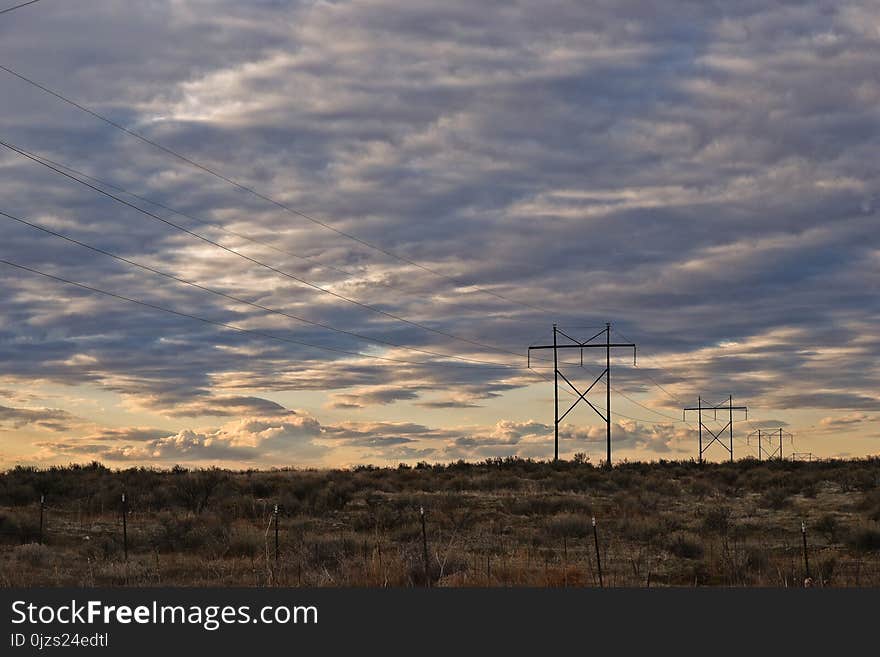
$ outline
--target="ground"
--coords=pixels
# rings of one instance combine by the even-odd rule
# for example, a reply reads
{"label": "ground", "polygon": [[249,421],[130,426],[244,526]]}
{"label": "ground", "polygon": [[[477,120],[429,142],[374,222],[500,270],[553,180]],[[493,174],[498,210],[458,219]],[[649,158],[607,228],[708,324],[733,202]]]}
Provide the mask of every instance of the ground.
{"label": "ground", "polygon": [[[296,469],[264,471],[108,469],[99,464],[42,470],[19,467],[0,475],[0,586],[521,586],[803,586],[808,575],[812,586],[880,586],[880,458],[845,461],[698,464],[691,462],[622,463],[609,470],[581,462],[546,463],[512,459],[446,465],[321,471]],[[277,555],[273,508],[279,506]],[[121,494],[127,495],[124,538]],[[40,529],[40,495],[44,495],[42,541]]]}

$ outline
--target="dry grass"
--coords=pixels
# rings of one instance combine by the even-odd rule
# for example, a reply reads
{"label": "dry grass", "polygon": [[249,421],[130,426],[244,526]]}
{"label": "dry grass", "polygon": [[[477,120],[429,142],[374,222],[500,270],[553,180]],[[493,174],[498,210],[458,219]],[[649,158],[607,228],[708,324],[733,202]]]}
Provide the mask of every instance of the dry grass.
{"label": "dry grass", "polygon": [[[608,472],[583,463],[548,464],[517,460],[397,469],[360,468],[352,471],[278,471],[264,472],[109,470],[98,465],[41,471],[19,467],[0,476],[0,586],[392,586],[529,586],[597,586],[599,569],[590,517],[598,517],[599,554],[605,586],[801,586],[804,572],[800,525],[807,522],[811,574],[817,586],[880,586],[880,459],[844,462],[699,465],[687,463],[623,464]],[[129,493],[129,558],[124,559],[118,498],[124,487]],[[428,512],[429,565],[426,578],[418,507]],[[275,502],[281,505],[278,557],[276,561],[271,511]],[[39,493],[46,493],[44,544],[39,546]]]}

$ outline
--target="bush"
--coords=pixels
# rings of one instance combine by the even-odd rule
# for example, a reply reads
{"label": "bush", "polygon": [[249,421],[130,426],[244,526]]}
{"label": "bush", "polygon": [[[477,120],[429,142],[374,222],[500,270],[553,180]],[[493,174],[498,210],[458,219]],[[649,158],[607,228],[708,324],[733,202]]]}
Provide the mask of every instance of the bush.
{"label": "bush", "polygon": [[154,541],[154,546],[163,551],[178,551],[182,552],[206,549],[215,553],[222,552],[227,543],[227,532],[224,524],[219,519],[207,514],[202,516],[197,519],[191,516],[181,517],[170,514],[164,514],[159,517],[160,526],[158,534]]}
{"label": "bush", "polygon": [[663,536],[668,530],[669,519],[665,518],[658,521],[655,516],[639,518],[630,518],[621,523],[619,530],[620,534],[627,539],[637,541],[643,543],[650,543],[659,542]]}
{"label": "bush", "polygon": [[179,472],[174,474],[175,490],[179,503],[197,515],[207,508],[212,497],[220,486],[228,480],[228,473],[216,468],[191,472]]}
{"label": "bush", "polygon": [[730,527],[731,509],[723,506],[723,507],[714,508],[709,510],[703,520],[702,526],[704,531],[711,532],[715,532],[723,535],[727,533]]}
{"label": "bush", "polygon": [[872,490],[877,487],[878,476],[870,470],[861,469],[847,472],[840,482],[842,489],[846,492],[853,490],[867,492]]}
{"label": "bush", "polygon": [[817,483],[813,481],[806,481],[801,485],[800,490],[801,494],[808,499],[815,499],[817,496],[819,491],[819,487]]}
{"label": "bush", "polygon": [[18,518],[9,513],[4,512],[0,512],[0,536],[8,536],[19,535],[21,529]]}
{"label": "bush", "polygon": [[110,561],[100,565],[95,574],[99,584],[122,585],[138,585],[142,586],[154,580],[156,573],[153,565],[146,559],[133,559],[129,561]]}
{"label": "bush", "polygon": [[832,579],[837,565],[837,560],[835,556],[830,556],[830,557],[819,559],[817,566],[817,570],[821,581],[827,583]]}
{"label": "bush", "polygon": [[855,530],[851,535],[848,541],[850,547],[860,552],[875,552],[880,551],[880,529],[873,527],[862,527]]}
{"label": "bush", "polygon": [[875,521],[880,521],[880,491],[873,491],[867,494],[862,502],[859,506],[859,508],[865,510],[869,519]]}
{"label": "bush", "polygon": [[689,492],[700,500],[708,496],[713,492],[713,488],[703,480],[695,480],[689,485]]}
{"label": "bush", "polygon": [[547,526],[548,533],[556,537],[581,538],[592,534],[592,528],[591,519],[585,515],[577,514],[560,514],[549,519]]}
{"label": "bush", "polygon": [[576,496],[548,495],[540,496],[514,497],[505,499],[504,504],[508,512],[514,515],[529,516],[535,515],[546,516],[556,515],[563,512],[590,514],[591,510],[590,504],[585,498]]}
{"label": "bush", "polygon": [[836,517],[832,514],[824,514],[815,525],[815,529],[825,536],[829,543],[834,543],[839,529],[839,523]]}
{"label": "bush", "polygon": [[680,496],[682,492],[678,483],[674,480],[667,477],[657,476],[653,476],[646,481],[645,486],[646,490],[652,493],[667,497],[675,497]]}
{"label": "bush", "polygon": [[[242,557],[255,557],[266,549],[266,537],[258,532],[247,526],[236,526],[231,529],[228,539],[228,551],[230,555]],[[274,537],[270,539],[274,542]]]}
{"label": "bush", "polygon": [[789,496],[789,492],[783,487],[776,486],[766,491],[760,500],[760,506],[776,510],[784,508],[790,503]]}
{"label": "bush", "polygon": [[688,559],[701,559],[705,551],[698,537],[683,533],[677,533],[673,537],[668,549],[672,554],[678,557]]}
{"label": "bush", "polygon": [[765,551],[753,546],[746,547],[744,564],[747,571],[758,573],[764,573],[769,567],[769,559]]}
{"label": "bush", "polygon": [[352,500],[354,488],[351,484],[337,484],[336,482],[330,481],[318,494],[314,501],[313,510],[318,513],[325,511],[341,511]]}
{"label": "bush", "polygon": [[36,543],[28,543],[16,547],[14,553],[16,560],[34,567],[39,567],[47,565],[50,559],[51,554],[50,550],[46,546]]}

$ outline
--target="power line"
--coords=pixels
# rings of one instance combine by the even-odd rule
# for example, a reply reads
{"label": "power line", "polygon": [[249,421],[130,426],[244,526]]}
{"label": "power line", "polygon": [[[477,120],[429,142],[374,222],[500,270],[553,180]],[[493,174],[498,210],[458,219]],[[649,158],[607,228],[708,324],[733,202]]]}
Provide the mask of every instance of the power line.
{"label": "power line", "polygon": [[[614,386],[611,386],[611,390],[620,395],[632,403],[675,423],[683,423],[693,430],[698,430],[690,422],[667,415],[656,410],[641,403]],[[615,415],[623,417],[648,424],[657,424],[656,420],[634,417],[616,411]],[[568,388],[562,388],[571,397],[577,396]],[[549,377],[541,374],[541,378],[548,382],[552,382]],[[530,370],[536,371],[537,374],[540,374],[534,366],[530,366]],[[559,362],[560,365],[564,364],[577,365],[572,363]],[[590,329],[595,327],[586,327]]]}
{"label": "power line", "polygon": [[[646,371],[636,365],[634,365],[648,380],[670,398],[681,406],[685,406],[684,402],[671,393]],[[668,418],[676,422],[680,422],[686,424],[692,431],[698,431],[698,429],[685,419],[680,420],[671,418],[671,416],[667,416],[653,409],[648,409],[658,414]],[[653,363],[655,367],[670,374],[670,372],[658,364],[655,358],[643,355],[644,358]],[[613,330],[625,340],[632,341],[620,331],[614,328]],[[643,407],[643,405],[631,399],[629,400]]]}
{"label": "power line", "polygon": [[[326,351],[391,362],[420,366],[443,366],[466,367],[465,365],[431,362],[415,362],[334,348],[282,337],[261,331],[249,329],[160,306],[152,303],[122,295],[78,282],[4,259],[0,259],[1,264],[44,277],[48,279],[111,298],[180,317],[235,331],[241,333]],[[631,416],[617,412],[618,416],[647,424],[653,423],[651,420]],[[540,373],[526,368],[507,366],[506,368],[532,372],[549,382],[549,378]],[[0,215],[19,220],[0,211]]]}
{"label": "power line", "polygon": [[660,416],[672,422],[679,423],[684,423],[684,420],[670,416],[639,402],[620,390],[612,386],[612,390],[632,403]]}
{"label": "power line", "polygon": [[[730,461],[734,462],[734,411],[743,411],[748,418],[748,406],[734,406],[731,394],[726,403],[707,405],[703,404],[702,396],[698,397],[698,406],[683,407],[683,412],[692,411],[697,411],[699,431],[698,437],[699,457],[699,463],[703,462],[703,454],[716,442],[729,453]],[[703,411],[712,411],[714,417],[718,410],[728,411],[728,421],[720,430],[714,431],[704,422]],[[729,430],[729,444],[725,445],[722,439],[722,435]],[[712,439],[704,445],[703,440],[704,429]]]}
{"label": "power line", "polygon": [[[466,285],[455,278],[339,229],[317,218],[261,193],[209,167],[183,155],[68,98],[5,66],[0,65],[1,69],[48,94],[141,141],[152,146],[181,161],[277,207],[307,220],[323,228],[378,252],[458,285]],[[487,345],[420,324],[346,297],[272,267],[161,218],[91,185],[86,185],[93,189],[169,225],[220,248],[322,292],[330,294],[348,302],[416,327],[491,350],[512,354],[520,355],[515,352]],[[104,252],[105,254],[186,284],[271,312],[285,315],[293,319],[363,339],[446,358],[450,358],[482,364],[499,364],[443,354],[383,341],[294,316],[216,291],[196,284]],[[156,309],[241,331],[278,339],[284,338],[212,321],[156,306],[63,279],[6,261],[0,261],[6,264],[83,288]],[[496,292],[468,283],[472,289],[511,303],[543,312],[549,312],[543,308],[526,302],[518,301]],[[229,230],[215,224],[214,227],[236,236],[262,245],[298,258],[311,259],[307,256],[302,256],[285,251],[265,242]],[[319,346],[299,341],[283,340],[311,347],[366,357],[379,358],[396,362],[409,362]],[[114,187],[120,191],[167,210],[201,223],[210,224],[120,188]],[[633,403],[660,416],[678,422],[682,422],[642,404],[618,390],[613,390]],[[681,402],[647,373],[643,373],[649,380],[674,401]],[[35,3],[40,0],[31,0],[0,11],[3,14]],[[320,265],[347,275],[354,276],[349,272],[320,262]],[[88,184],[56,168],[55,171],[83,184]],[[638,421],[651,422],[640,418],[636,418],[617,413],[617,415]],[[27,154],[7,144],[2,143],[23,155]],[[30,158],[46,166],[37,156]],[[410,363],[421,365],[429,365],[441,363]],[[73,240],[68,240],[89,248],[93,248]],[[541,373],[534,373],[547,380]],[[27,224],[42,230],[43,229],[32,224]],[[98,181],[110,187],[113,185]],[[68,239],[57,233],[56,236]]]}
{"label": "power line", "polygon": [[33,4],[41,0],[29,0],[29,1],[1,10],[0,11],[0,15],[7,13],[26,6]]}
{"label": "power line", "polygon": [[465,365],[446,363],[409,361],[335,348],[283,337],[253,329],[248,329],[224,322],[209,319],[199,316],[175,310],[101,289],[48,273],[4,259],[0,259],[0,263],[15,268],[88,291],[158,311],[247,334],[255,335],[260,337],[336,353],[403,364],[422,366],[436,366],[465,367]]}
{"label": "power line", "polygon": [[[685,421],[658,411],[634,399],[622,391],[611,385],[611,390],[620,395],[632,403],[646,410],[666,419],[676,423],[683,423],[691,425]],[[619,331],[611,329],[628,342],[633,342]],[[602,328],[593,326],[583,326],[581,327],[566,327],[569,328]],[[639,368],[644,375],[653,381],[653,379],[645,372]],[[664,388],[655,382],[653,383],[666,392]],[[640,421],[653,422],[649,420],[638,420]],[[631,419],[638,419],[636,418],[628,418]]]}
{"label": "power line", "polygon": [[[646,372],[642,371],[643,375],[647,378],[666,395],[681,406],[686,405],[681,400],[671,393],[669,391]],[[652,358],[643,354],[643,358],[653,362],[657,368],[669,373],[666,369],[662,367]],[[632,340],[625,336],[620,330],[614,329],[616,333],[622,337],[623,339],[631,342]]]}
{"label": "power line", "polygon": [[[615,386],[611,386],[612,391],[628,400],[630,402],[650,412],[676,423],[687,423],[683,420],[663,413],[644,404],[633,398]],[[629,419],[635,419],[634,417]]]}
{"label": "power line", "polygon": [[[559,426],[566,416],[582,401],[606,422],[606,465],[610,468],[612,464],[612,424],[611,401],[611,350],[618,348],[633,348],[633,360],[636,356],[636,345],[627,343],[611,343],[611,323],[606,323],[605,328],[586,340],[574,339],[553,323],[553,344],[532,345],[527,348],[530,357],[532,350],[553,350],[554,377],[554,461],[558,460],[559,450]],[[579,390],[559,368],[558,351],[568,349],[587,350],[605,347],[606,362],[604,371],[590,383],[584,390]],[[559,382],[560,378],[577,394],[577,398],[561,416],[559,410]],[[586,397],[596,384],[604,378],[606,393],[606,401],[604,414]],[[592,342],[604,333],[606,340],[604,344]],[[557,341],[559,334],[571,342],[561,344]]]}
{"label": "power line", "polygon": [[[37,162],[44,162],[82,177],[86,179],[188,219],[197,223],[214,228],[225,233],[268,248],[280,253],[304,260],[313,261],[320,267],[324,267],[345,275],[355,278],[359,275],[347,270],[317,261],[314,257],[294,253],[278,247],[268,242],[229,229],[220,223],[204,220],[166,205],[153,199],[148,198],[97,177],[88,174],[69,165],[33,152],[16,145],[16,150]],[[374,282],[387,288],[413,295],[417,294],[407,290],[403,290],[383,281],[379,280]],[[388,344],[431,354],[435,353],[417,349],[403,345]],[[501,350],[512,355],[520,355],[511,351]],[[594,325],[586,328],[596,328]]]}
{"label": "power line", "polygon": [[621,417],[649,425],[653,424],[657,424],[656,421],[649,419],[636,417],[627,415],[622,413],[618,411],[615,411],[615,415]]}
{"label": "power line", "polygon": [[507,369],[513,366],[487,361],[446,354],[429,350],[412,347],[338,328],[328,324],[311,320],[238,297],[200,284],[157,269],[91,245],[8,213],[0,211],[0,215],[6,218],[81,247],[146,271],[218,296],[268,312],[311,325],[367,341],[392,347],[405,349],[438,357],[459,360],[476,364],[491,365]]}
{"label": "power line", "polygon": [[[653,363],[654,368],[662,371],[671,376],[682,381],[682,382],[693,381],[693,377],[683,377],[679,374],[675,374],[668,369],[659,364],[656,359],[646,354],[643,358]],[[645,376],[649,378],[673,400],[683,405],[685,403],[673,395],[660,384],[653,379],[649,374],[645,373]],[[623,338],[629,340],[622,332],[616,329],[614,330]]]}
{"label": "power line", "polygon": [[[612,390],[616,393],[622,396],[631,402],[647,410],[665,418],[671,422],[676,423],[682,423],[687,425],[692,430],[696,431],[698,429],[685,419],[680,419],[664,414],[641,403],[616,388],[612,387]],[[627,417],[631,419],[644,422],[650,424],[657,424],[657,421],[653,420],[649,420],[631,417],[624,415],[620,412],[616,412],[616,415]]]}
{"label": "power line", "polygon": [[113,127],[189,165],[198,169],[287,212],[305,219],[323,228],[392,258],[449,281],[458,286],[466,286],[510,303],[530,308],[551,315],[549,311],[536,305],[512,299],[504,295],[470,283],[464,283],[446,274],[337,228],[311,215],[270,197],[219,172],[118,123],[107,117],[1,64],[0,69]]}
{"label": "power line", "polygon": [[754,446],[738,437],[735,437],[735,441],[741,445],[739,446],[746,448],[750,452],[753,457],[756,452]]}
{"label": "power line", "polygon": [[[647,378],[657,387],[673,400],[684,406],[685,404],[678,398],[671,393],[658,382],[647,372],[639,368],[643,375]],[[643,355],[643,359],[653,362],[655,367],[671,375],[673,374],[667,369],[659,365],[656,360],[649,356]],[[760,422],[760,420],[753,421],[746,418],[744,421],[754,430],[755,422]],[[630,340],[623,333],[618,330],[614,329],[617,334],[623,339]],[[698,430],[691,423],[683,420],[693,431]],[[712,418],[719,426],[722,421]],[[723,401],[718,403],[711,406],[716,406],[723,403]],[[635,401],[631,399],[629,401]],[[682,420],[677,421],[682,422]]]}
{"label": "power line", "polygon": [[289,279],[367,310],[387,317],[414,327],[489,350],[519,356],[520,353],[489,345],[422,324],[345,296],[283,270],[246,255],[178,224],[153,213],[59,168],[32,155],[16,146],[0,140],[1,145],[59,174],[160,222],[213,246]]}
{"label": "power line", "polygon": [[[356,279],[360,275],[345,269],[340,268],[328,263],[321,262],[313,256],[298,254],[279,247],[266,240],[262,240],[230,229],[218,222],[202,219],[114,184],[106,180],[95,177],[65,163],[62,163],[19,147],[21,151],[27,153],[38,160],[44,161],[96,183],[195,222],[207,226],[243,240],[268,248],[279,253],[303,260],[312,262],[319,267],[328,269]],[[386,288],[413,295],[417,293],[401,289],[382,280],[371,281]]]}

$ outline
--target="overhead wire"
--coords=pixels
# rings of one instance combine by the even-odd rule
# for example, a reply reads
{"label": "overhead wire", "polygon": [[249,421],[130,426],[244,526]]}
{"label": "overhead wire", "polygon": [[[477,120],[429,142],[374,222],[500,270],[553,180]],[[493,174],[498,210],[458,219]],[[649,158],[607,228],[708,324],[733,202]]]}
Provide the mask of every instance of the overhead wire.
{"label": "overhead wire", "polygon": [[[328,269],[349,277],[356,278],[362,275],[321,261],[316,257],[296,253],[280,247],[266,240],[261,239],[230,229],[220,222],[203,219],[127,189],[101,178],[96,177],[72,166],[33,152],[18,146],[20,150],[39,160],[44,161],[100,185],[185,218],[202,225],[208,226],[224,233],[269,249],[281,254],[309,262],[318,267]],[[400,292],[413,295],[417,293],[401,289],[382,280],[373,280],[372,283]]]}
{"label": "overhead wire", "polygon": [[29,1],[21,3],[17,5],[13,6],[0,10],[0,15],[28,6],[40,1],[41,0],[29,0]]}
{"label": "overhead wire", "polygon": [[460,336],[414,321],[365,303],[358,301],[254,258],[149,211],[68,172],[36,157],[12,144],[0,139],[0,145],[34,162],[143,214],[190,236],[286,278],[369,311],[426,331],[488,350],[522,357],[523,354]]}
{"label": "overhead wire", "polygon": [[546,314],[552,314],[547,310],[534,304],[512,299],[500,293],[478,286],[471,282],[466,283],[423,264],[340,229],[328,223],[258,191],[253,188],[227,176],[212,168],[188,157],[77,102],[0,63],[0,69],[38,89],[147,144],[183,162],[285,211],[305,219],[342,237],[346,238],[387,256],[449,281],[459,287],[469,287],[480,292],[514,304],[530,308]]}
{"label": "overhead wire", "polygon": [[[125,126],[6,66],[0,64],[0,69],[34,87],[155,148],[183,162],[279,208],[305,219],[321,227],[385,255],[447,280],[458,286],[466,286],[480,292],[517,305],[548,313],[549,311],[537,305],[513,299],[500,293],[469,283],[464,283],[451,276],[342,230],[305,212],[270,197],[208,166],[194,160],[140,133]],[[422,325],[341,296],[339,297],[422,329],[435,332],[455,340],[461,340],[478,346],[519,356],[518,353],[493,347]],[[273,246],[216,225],[214,227],[243,239],[262,244],[277,251],[283,251]],[[199,220],[117,187],[122,192],[196,221]],[[644,376],[674,401],[681,403],[681,400],[667,390],[648,373],[644,372]],[[632,402],[656,414],[669,419],[673,419],[634,400],[618,390],[614,390]],[[1,10],[0,15],[35,3],[40,0],[32,0]],[[97,191],[105,194],[142,212],[146,211],[115,197],[100,189],[92,187]],[[349,272],[324,263],[318,263],[322,266],[351,276]],[[242,257],[248,257],[218,243],[213,243],[220,248],[223,248]],[[293,257],[309,259],[308,257],[284,251]],[[305,284],[330,293],[334,293],[300,280]],[[550,380],[533,369],[527,368],[547,380]],[[622,332],[617,331],[624,339],[628,339]],[[418,350],[410,347],[402,347],[407,349]],[[165,220],[155,217],[161,221]]]}
{"label": "overhead wire", "polygon": [[[196,161],[69,98],[4,65],[0,65],[1,70],[125,133],[181,161],[277,207],[373,250],[461,286],[465,286],[513,304],[548,313],[546,309],[458,279],[342,230],[309,214],[268,196],[208,166]],[[156,215],[64,171],[75,169],[29,153],[1,140],[2,145],[102,194],[194,237],[314,289],[412,326],[486,349],[521,356],[516,352],[488,345],[421,324],[347,297],[250,257]],[[64,239],[185,284],[273,313],[281,314],[296,320],[362,339],[445,358],[470,361],[476,364],[499,364],[445,354],[384,341],[295,316],[229,295],[94,248],[51,231],[45,231]],[[95,292],[133,303],[231,329],[295,343],[304,346],[358,356],[421,365],[450,363],[416,363],[311,344],[202,318],[108,292],[8,261],[2,260],[4,264]],[[79,175],[148,203],[243,239],[301,259],[314,259],[286,251],[264,241],[252,238],[214,223],[204,221],[80,172],[75,172]],[[663,418],[677,422],[684,422],[647,406],[612,386],[614,391],[633,403]],[[675,402],[682,402],[648,373],[643,371],[644,376]],[[3,14],[40,1],[31,0],[0,11]],[[352,273],[325,263],[316,264],[352,277]],[[550,378],[531,368],[518,368],[514,366],[500,366],[505,368],[531,371],[546,380]],[[616,413],[617,416],[644,422],[651,421]],[[40,230],[44,229],[28,222],[22,222]],[[618,334],[631,342],[623,333],[615,329]],[[5,213],[0,214],[18,220]],[[746,421],[753,427],[753,421]]]}
{"label": "overhead wire", "polygon": [[[677,397],[671,393],[661,384],[654,379],[651,375],[640,368],[640,372],[671,399],[677,402],[683,407],[686,405]],[[658,364],[655,359],[653,359],[649,356],[643,356],[643,358],[653,362],[657,369],[664,371],[668,374],[672,374],[670,372]],[[615,332],[622,338],[628,341],[633,342],[633,341],[617,329],[611,329]],[[720,404],[707,404],[710,408],[713,406],[719,406]],[[686,423],[693,429],[696,430],[690,423]]]}
{"label": "overhead wire", "polygon": [[266,312],[282,316],[304,323],[366,341],[392,347],[405,349],[438,357],[485,365],[491,365],[507,369],[513,366],[495,362],[469,358],[403,345],[390,341],[361,334],[356,332],[338,328],[326,323],[311,320],[226,293],[160,270],[89,244],[0,210],[0,216],[102,255],[171,280],[238,303],[245,304]]}
{"label": "overhead wire", "polygon": [[[655,413],[671,421],[680,423],[684,421],[659,412],[639,402],[615,387],[611,385],[611,390],[625,398],[632,403],[654,413]],[[617,417],[622,417],[647,424],[657,424],[655,420],[637,417],[625,414],[618,411],[614,411],[613,415]],[[576,397],[575,393],[567,387],[562,387],[562,390],[571,397]],[[543,379],[550,382],[550,378],[541,374]],[[696,430],[690,423],[684,422],[693,429]]]}
{"label": "overhead wire", "polygon": [[[680,399],[671,393],[663,386],[658,382],[647,372],[639,368],[640,372],[671,399],[682,406],[686,406]],[[629,338],[616,328],[611,330],[620,336],[620,337],[629,342],[634,343],[635,341]],[[642,348],[642,358],[654,362],[657,368],[669,373],[669,372],[657,364],[655,360],[649,356],[644,354]]]}
{"label": "overhead wire", "polygon": [[467,365],[456,363],[418,362],[347,350],[284,337],[258,330],[245,328],[225,322],[210,319],[176,310],[102,289],[49,273],[5,259],[0,259],[1,264],[44,277],[52,280],[115,299],[177,316],[228,329],[241,333],[254,335],[265,338],[331,352],[371,359],[410,365],[423,366],[467,367]]}

